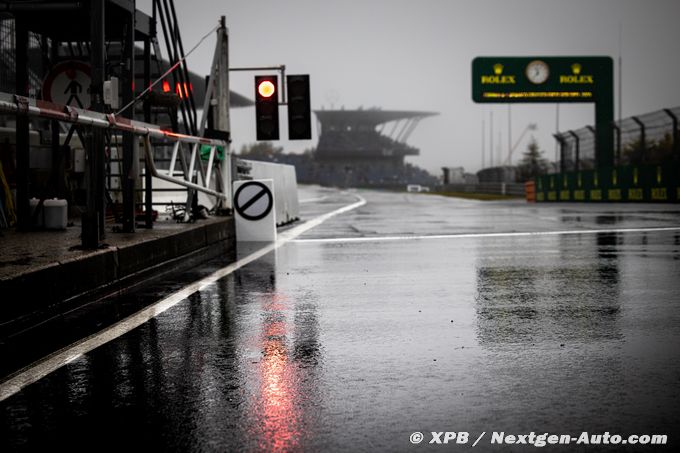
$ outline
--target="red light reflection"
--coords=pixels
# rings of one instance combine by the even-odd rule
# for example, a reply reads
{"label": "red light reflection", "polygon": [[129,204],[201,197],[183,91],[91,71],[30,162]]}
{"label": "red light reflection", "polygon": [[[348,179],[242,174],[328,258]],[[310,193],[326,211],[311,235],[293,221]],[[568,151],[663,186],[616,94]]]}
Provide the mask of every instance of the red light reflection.
{"label": "red light reflection", "polygon": [[261,344],[263,355],[258,368],[260,380],[260,387],[258,406],[258,420],[260,424],[258,428],[261,432],[260,448],[267,451],[288,451],[300,449],[300,431],[301,417],[299,405],[299,378],[295,364],[290,361],[287,343],[288,327],[285,313],[288,308],[285,297],[275,294],[268,297],[264,304],[264,317],[263,330],[261,334]]}
{"label": "red light reflection", "polygon": [[175,90],[176,94],[178,94],[180,98],[188,98],[190,92],[193,92],[193,87],[191,83],[185,83],[187,82],[182,83],[178,82],[176,84]]}

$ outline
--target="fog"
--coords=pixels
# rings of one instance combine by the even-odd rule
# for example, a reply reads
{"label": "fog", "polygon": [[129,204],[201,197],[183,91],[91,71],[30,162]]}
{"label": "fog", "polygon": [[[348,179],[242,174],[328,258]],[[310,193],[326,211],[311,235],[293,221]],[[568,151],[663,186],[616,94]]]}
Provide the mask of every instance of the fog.
{"label": "fog", "polygon": [[[576,55],[609,55],[615,60],[615,112],[618,117],[619,55],[621,59],[622,117],[680,105],[679,75],[680,3],[676,0],[627,1],[613,0],[519,0],[511,1],[487,0],[483,2],[440,0],[423,1],[381,0],[295,0],[177,1],[176,7],[185,49],[193,47],[225,14],[230,35],[230,65],[236,67],[286,64],[287,74],[311,74],[312,110],[335,108],[371,108],[437,111],[441,115],[423,120],[407,141],[421,150],[420,155],[407,160],[438,175],[442,166],[464,166],[468,172],[481,168],[482,122],[486,122],[486,145],[488,154],[490,114],[494,116],[494,154],[506,157],[508,149],[508,118],[511,114],[511,136],[514,143],[529,123],[537,123],[538,129],[532,133],[550,161],[555,157],[556,104],[513,104],[510,110],[507,105],[475,104],[471,97],[471,61],[475,56]],[[576,129],[595,122],[592,104],[560,104],[559,109],[559,130]],[[232,132],[235,150],[255,141],[254,108],[233,109]],[[208,74],[216,39],[209,37],[188,59],[190,70]],[[231,73],[231,89],[252,99],[254,95],[253,73]],[[318,133],[315,121],[313,140],[276,143],[292,153],[316,146]],[[151,13],[151,0],[138,1],[138,8]],[[525,148],[529,133],[514,153],[516,159]],[[280,112],[282,137],[286,135],[285,112]]]}

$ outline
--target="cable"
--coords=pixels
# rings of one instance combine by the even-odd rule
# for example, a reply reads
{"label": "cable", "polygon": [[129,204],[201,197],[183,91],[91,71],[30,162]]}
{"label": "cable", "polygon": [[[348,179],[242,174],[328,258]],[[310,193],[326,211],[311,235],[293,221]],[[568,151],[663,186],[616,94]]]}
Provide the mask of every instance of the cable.
{"label": "cable", "polygon": [[141,98],[146,94],[156,85],[161,81],[169,74],[173,71],[195,50],[201,45],[203,41],[220,27],[219,24],[212,29],[204,36],[200,39],[198,43],[183,57],[170,67],[168,70],[152,83],[141,93],[126,105],[113,115],[116,116],[120,114],[135,104]]}

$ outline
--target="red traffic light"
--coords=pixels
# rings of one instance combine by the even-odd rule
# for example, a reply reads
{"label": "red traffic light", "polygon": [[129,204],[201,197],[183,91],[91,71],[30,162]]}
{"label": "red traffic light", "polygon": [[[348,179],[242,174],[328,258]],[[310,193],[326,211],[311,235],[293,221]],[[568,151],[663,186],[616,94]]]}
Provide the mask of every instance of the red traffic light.
{"label": "red traffic light", "polygon": [[269,98],[273,95],[274,95],[276,91],[276,87],[275,86],[272,82],[268,80],[263,80],[265,81],[260,82],[257,89],[259,94],[263,97],[265,98]]}
{"label": "red traffic light", "polygon": [[279,140],[279,124],[278,111],[279,109],[277,92],[278,86],[278,77],[275,75],[268,75],[264,76],[255,76],[255,104],[257,140]]}

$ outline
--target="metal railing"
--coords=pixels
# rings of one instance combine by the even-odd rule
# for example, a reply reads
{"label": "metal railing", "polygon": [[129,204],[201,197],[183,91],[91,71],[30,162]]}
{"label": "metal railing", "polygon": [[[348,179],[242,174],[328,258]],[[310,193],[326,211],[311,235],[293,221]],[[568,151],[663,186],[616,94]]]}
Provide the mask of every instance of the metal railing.
{"label": "metal railing", "polygon": [[[222,140],[199,137],[162,130],[155,125],[88,110],[71,107],[0,92],[0,113],[22,114],[34,117],[49,119],[85,126],[100,128],[122,132],[128,132],[143,138],[146,165],[153,176],[215,197],[222,201],[225,207],[230,207],[229,187],[231,182],[223,179],[229,175],[228,171],[224,172],[223,167],[231,165],[228,144]],[[169,170],[159,170],[155,167],[151,138],[159,139],[163,146],[174,142],[173,158]],[[205,144],[210,149],[207,168],[203,167],[197,148]],[[183,178],[172,176],[178,159],[183,171]],[[215,158],[219,146],[224,150],[224,157],[221,163]],[[194,168],[202,169],[198,173],[201,177],[199,182],[194,182]],[[186,147],[192,148],[190,156],[187,160]],[[216,176],[213,189],[213,175]]]}

